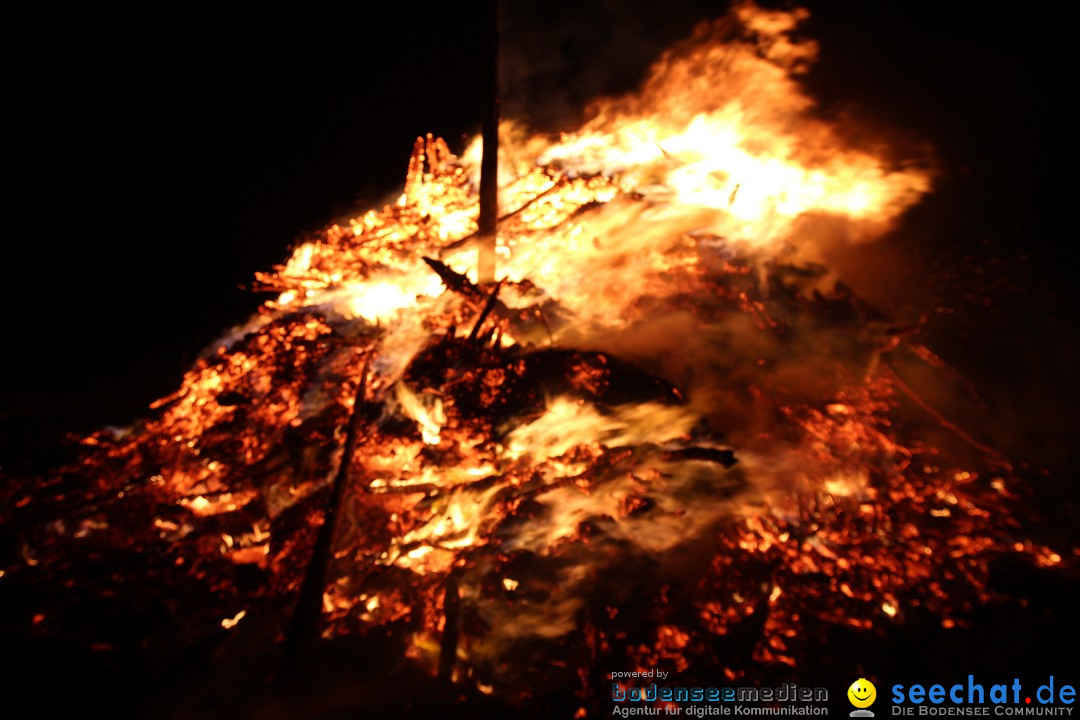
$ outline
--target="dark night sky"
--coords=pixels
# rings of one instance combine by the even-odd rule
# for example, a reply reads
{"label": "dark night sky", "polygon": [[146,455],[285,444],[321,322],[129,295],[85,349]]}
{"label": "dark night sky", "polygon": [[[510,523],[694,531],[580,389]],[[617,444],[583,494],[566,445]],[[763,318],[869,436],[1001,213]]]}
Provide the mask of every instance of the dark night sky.
{"label": "dark night sky", "polygon": [[[155,4],[142,10],[42,8],[8,20],[17,58],[8,64],[9,172],[15,183],[3,287],[6,324],[0,426],[6,468],[24,447],[49,447],[63,431],[131,420],[154,398],[170,392],[201,346],[255,309],[260,298],[238,287],[283,256],[294,237],[363,202],[377,202],[402,181],[412,140],[426,131],[442,135],[456,145],[479,125],[475,10],[463,4],[355,3],[349,6],[247,4],[224,7]],[[1075,227],[1063,223],[1075,181],[1069,181],[1074,117],[1067,115],[1076,80],[1063,23],[1043,13],[986,13],[984,3],[954,3],[945,15],[936,3],[845,3],[813,2],[810,33],[822,43],[822,60],[809,82],[828,112],[852,111],[910,132],[936,148],[946,174],[940,194],[917,209],[901,234],[866,252],[866,265],[880,274],[894,252],[917,256],[944,278],[976,257],[995,256],[999,274],[1013,274],[1025,288],[1004,293],[1005,315],[988,315],[969,339],[980,356],[975,373],[1022,385],[1041,372],[1043,385],[1016,397],[1075,397],[1071,330],[1076,302],[1065,257]],[[558,94],[560,110],[599,92],[626,90],[659,49],[688,32],[698,20],[723,14],[722,3],[516,3],[504,39],[537,63],[512,69],[511,95],[542,123],[554,124],[546,98]],[[910,269],[878,283],[897,291],[896,307],[926,301],[934,292],[916,288]],[[1005,335],[1020,333],[1030,353],[995,344],[994,325]]]}

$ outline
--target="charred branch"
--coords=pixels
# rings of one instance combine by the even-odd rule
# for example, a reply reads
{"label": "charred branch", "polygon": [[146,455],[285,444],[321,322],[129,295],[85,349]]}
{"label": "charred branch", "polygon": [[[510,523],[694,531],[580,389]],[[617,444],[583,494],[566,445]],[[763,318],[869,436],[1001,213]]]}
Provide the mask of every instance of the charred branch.
{"label": "charred branch", "polygon": [[359,434],[368,385],[369,361],[365,360],[348,417],[341,458],[331,486],[330,496],[323,514],[323,521],[314,544],[288,633],[278,679],[287,675],[297,665],[304,645],[316,636],[323,606],[323,594],[327,583],[337,516],[348,481],[349,470]]}
{"label": "charred branch", "polygon": [[458,273],[444,263],[436,259],[424,256],[423,260],[440,278],[448,289],[471,299],[482,298],[484,294],[466,275]]}
{"label": "charred branch", "polygon": [[468,338],[471,341],[475,341],[477,337],[481,327],[495,307],[496,306],[497,298],[502,282],[496,284],[489,296],[480,315],[477,320]]}

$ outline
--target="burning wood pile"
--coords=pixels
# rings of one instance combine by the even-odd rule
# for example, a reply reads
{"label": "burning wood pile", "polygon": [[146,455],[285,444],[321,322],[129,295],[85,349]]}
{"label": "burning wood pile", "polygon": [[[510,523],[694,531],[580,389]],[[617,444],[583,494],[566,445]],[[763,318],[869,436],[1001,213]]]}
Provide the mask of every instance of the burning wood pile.
{"label": "burning wood pile", "polygon": [[[64,632],[80,599],[142,593],[172,597],[173,631],[153,642],[180,647],[250,632],[281,652],[299,634],[367,638],[388,657],[518,705],[558,694],[581,716],[594,711],[596,675],[606,668],[668,667],[675,672],[736,680],[761,667],[797,667],[808,660],[807,639],[837,625],[870,632],[903,621],[912,608],[937,615],[946,628],[987,598],[987,564],[1003,554],[1021,553],[1043,567],[1063,562],[1059,554],[1027,538],[1009,510],[1021,483],[1007,462],[938,415],[905,378],[904,367],[953,380],[936,356],[814,261],[820,238],[878,236],[930,188],[929,172],[847,144],[838,128],[818,118],[796,81],[817,50],[792,34],[802,15],[743,6],[660,59],[638,95],[598,103],[583,128],[552,141],[503,123],[496,283],[476,278],[479,141],[458,157],[432,136],[417,141],[400,198],[301,241],[285,264],[256,278],[273,299],[207,351],[148,420],[84,437],[79,461],[44,479],[10,485],[0,520],[17,530],[21,559],[0,582],[45,569],[71,592],[24,618],[38,635]],[[957,443],[929,443],[929,426],[947,429]],[[137,574],[94,571],[127,563]]]}

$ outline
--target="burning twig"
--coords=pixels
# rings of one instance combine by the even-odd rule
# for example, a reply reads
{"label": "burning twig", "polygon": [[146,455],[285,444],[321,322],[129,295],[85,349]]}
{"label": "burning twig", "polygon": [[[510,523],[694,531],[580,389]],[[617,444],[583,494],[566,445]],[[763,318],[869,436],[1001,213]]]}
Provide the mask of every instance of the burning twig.
{"label": "burning twig", "polygon": [[495,306],[497,301],[497,297],[502,284],[501,280],[494,288],[488,297],[487,301],[471,332],[467,339],[471,342],[475,341],[478,336],[479,330]]}
{"label": "burning twig", "polygon": [[[543,198],[549,196],[560,187],[562,183],[556,179],[546,190],[533,196],[527,201],[514,210],[497,218],[497,226],[517,216]],[[454,241],[440,249],[438,254],[443,258],[450,253],[463,247],[475,239],[481,234],[479,230],[468,234]]]}

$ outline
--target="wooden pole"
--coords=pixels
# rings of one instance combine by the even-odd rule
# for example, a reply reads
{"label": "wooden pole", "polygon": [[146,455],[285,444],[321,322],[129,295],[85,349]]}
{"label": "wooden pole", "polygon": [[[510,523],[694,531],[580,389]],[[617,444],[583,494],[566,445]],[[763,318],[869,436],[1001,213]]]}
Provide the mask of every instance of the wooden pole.
{"label": "wooden pole", "polygon": [[482,151],[478,225],[478,234],[480,238],[478,256],[478,279],[480,283],[494,282],[496,270],[496,235],[498,212],[498,128],[499,124],[498,27],[498,0],[486,0],[481,41],[485,59],[482,81],[483,90]]}

